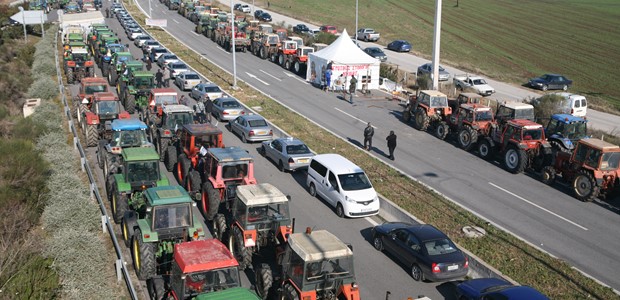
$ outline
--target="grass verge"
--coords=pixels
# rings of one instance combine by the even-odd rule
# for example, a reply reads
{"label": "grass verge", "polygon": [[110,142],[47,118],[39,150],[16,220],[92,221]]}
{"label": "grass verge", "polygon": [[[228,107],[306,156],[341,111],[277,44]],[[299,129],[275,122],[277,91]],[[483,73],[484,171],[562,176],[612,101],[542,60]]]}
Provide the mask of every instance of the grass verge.
{"label": "grass verge", "polygon": [[[588,298],[607,299],[619,298],[610,288],[606,288],[575,270],[568,264],[558,259],[554,259],[511,235],[488,224],[484,221],[386,165],[382,162],[317,126],[302,116],[289,110],[272,99],[253,89],[243,82],[238,82],[239,89],[230,93],[249,107],[258,106],[262,108],[261,115],[293,136],[305,141],[316,153],[338,153],[353,161],[367,171],[377,191],[425,222],[430,223],[444,231],[455,241],[504,273],[521,283],[535,287],[554,299],[584,299]],[[162,29],[149,29],[149,33],[195,69],[220,86],[231,86],[232,76],[184,46]],[[475,225],[484,228],[488,233],[486,237],[479,239],[466,239],[460,229],[467,225]],[[144,15],[131,0],[123,0],[128,10],[140,24],[144,26]]]}

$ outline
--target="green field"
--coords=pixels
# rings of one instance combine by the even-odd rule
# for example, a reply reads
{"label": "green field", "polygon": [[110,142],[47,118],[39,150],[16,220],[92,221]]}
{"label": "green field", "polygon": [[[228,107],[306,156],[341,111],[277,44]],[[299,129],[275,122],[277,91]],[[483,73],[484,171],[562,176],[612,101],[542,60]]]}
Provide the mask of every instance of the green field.
{"label": "green field", "polygon": [[[618,84],[620,65],[620,0],[461,0],[456,8],[457,0],[443,0],[441,55],[443,63],[500,80],[518,84],[526,83],[528,78],[547,73],[562,73],[574,81],[572,91],[586,95],[593,99],[601,98],[620,110],[620,88]],[[394,39],[405,39],[411,41],[414,53],[430,58],[432,47],[435,0],[359,0],[359,27],[371,27],[382,33],[380,43],[385,44]],[[344,27],[352,35],[355,29],[355,1],[301,0],[270,0],[270,9],[315,24],[329,24],[337,26],[340,32]],[[256,5],[266,7],[266,1],[255,1]]]}

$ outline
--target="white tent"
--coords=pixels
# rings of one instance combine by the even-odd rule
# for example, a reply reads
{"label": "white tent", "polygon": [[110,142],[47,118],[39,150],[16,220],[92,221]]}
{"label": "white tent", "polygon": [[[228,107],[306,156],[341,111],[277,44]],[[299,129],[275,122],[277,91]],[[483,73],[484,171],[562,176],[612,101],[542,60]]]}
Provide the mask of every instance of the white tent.
{"label": "white tent", "polygon": [[330,83],[330,87],[337,90],[343,86],[348,90],[349,82],[352,76],[356,77],[357,81],[357,89],[361,89],[363,84],[367,84],[367,89],[378,89],[379,83],[380,61],[370,56],[356,46],[349,36],[345,29],[340,37],[327,47],[317,52],[309,54],[306,80],[319,86],[326,70],[331,66],[332,73]]}

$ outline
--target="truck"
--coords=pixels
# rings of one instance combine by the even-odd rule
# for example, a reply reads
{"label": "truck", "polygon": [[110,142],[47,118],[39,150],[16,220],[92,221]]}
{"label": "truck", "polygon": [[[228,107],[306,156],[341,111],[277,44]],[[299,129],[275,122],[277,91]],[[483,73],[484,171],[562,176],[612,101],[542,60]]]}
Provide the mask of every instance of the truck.
{"label": "truck", "polygon": [[59,14],[60,28],[63,33],[64,34],[70,26],[80,26],[84,29],[84,33],[87,34],[90,32],[90,24],[100,24],[105,23],[105,19],[101,11],[92,11],[76,14]]}
{"label": "truck", "polygon": [[457,89],[463,91],[466,89],[471,89],[480,95],[487,96],[491,95],[495,93],[495,89],[488,84],[485,79],[479,76],[472,75],[466,74],[462,74],[460,75],[454,75],[453,81]]}
{"label": "truck", "polygon": [[358,40],[362,40],[366,42],[375,42],[379,40],[380,38],[380,33],[376,32],[375,31],[374,29],[370,28],[362,28],[357,31],[356,38]]}

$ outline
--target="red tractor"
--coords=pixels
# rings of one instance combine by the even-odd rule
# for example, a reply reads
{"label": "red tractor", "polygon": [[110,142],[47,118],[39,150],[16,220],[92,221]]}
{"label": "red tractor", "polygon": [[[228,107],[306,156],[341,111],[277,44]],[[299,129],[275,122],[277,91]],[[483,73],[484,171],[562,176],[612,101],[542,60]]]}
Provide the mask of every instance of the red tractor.
{"label": "red tractor", "polygon": [[175,89],[171,88],[156,88],[150,90],[148,96],[148,106],[145,113],[141,117],[142,121],[148,124],[151,118],[161,118],[163,113],[163,105],[170,105],[179,104],[179,96]]}
{"label": "red tractor", "polygon": [[78,95],[73,98],[72,114],[73,118],[77,118],[78,122],[81,122],[81,118],[83,114],[83,112],[88,110],[91,105],[94,93],[101,92],[109,92],[109,87],[107,82],[104,78],[94,77],[90,77],[81,79]]}
{"label": "red tractor", "polygon": [[[292,58],[292,70],[297,74],[305,74],[307,66],[308,58],[309,54],[314,52],[314,48],[302,46],[303,47],[298,47],[296,53]],[[290,69],[290,66],[289,68],[286,69]],[[286,68],[286,63],[285,66]]]}
{"label": "red tractor", "polygon": [[272,55],[276,56],[270,59],[286,69],[290,69],[290,61],[292,57],[296,54],[298,45],[295,41],[291,40],[285,40],[280,43],[279,49],[278,47],[277,52]]}
{"label": "red tractor", "polygon": [[570,184],[573,191],[574,196],[578,199],[585,202],[591,202],[600,195],[604,195],[607,198],[612,198],[620,192],[620,183],[619,179],[620,175],[620,147],[598,139],[580,139],[572,153],[557,151],[554,164],[543,168],[542,173],[542,181],[552,186],[558,176],[564,181]]}
{"label": "red tractor", "polygon": [[112,135],[111,122],[116,119],[129,119],[130,115],[126,111],[122,111],[119,99],[112,92],[97,92],[93,94],[91,103],[89,103],[88,110],[82,111],[81,123],[83,131],[85,135],[88,147],[92,147],[97,146],[97,141],[101,138],[108,141]]}
{"label": "red tractor", "polygon": [[414,122],[414,127],[419,130],[426,131],[431,126],[434,128],[435,134],[439,139],[444,139],[448,131],[447,118],[452,114],[452,109],[448,103],[448,97],[444,94],[440,92],[431,90],[421,90],[417,96],[411,97],[402,115],[404,122],[409,122],[413,116]]}
{"label": "red tractor", "polygon": [[467,151],[477,144],[479,137],[488,137],[497,128],[497,124],[494,119],[492,109],[487,106],[479,104],[461,104],[459,108],[448,118],[448,124],[451,131],[457,135],[457,140],[459,147]]}
{"label": "red tractor", "polygon": [[532,168],[537,171],[541,170],[552,163],[553,159],[552,150],[550,145],[546,140],[543,126],[530,120],[520,119],[506,121],[508,122],[489,136],[482,139],[478,142],[478,152],[480,156],[485,159],[491,159],[496,153],[502,156],[502,163],[507,170],[512,173],[521,173],[527,168]]}

